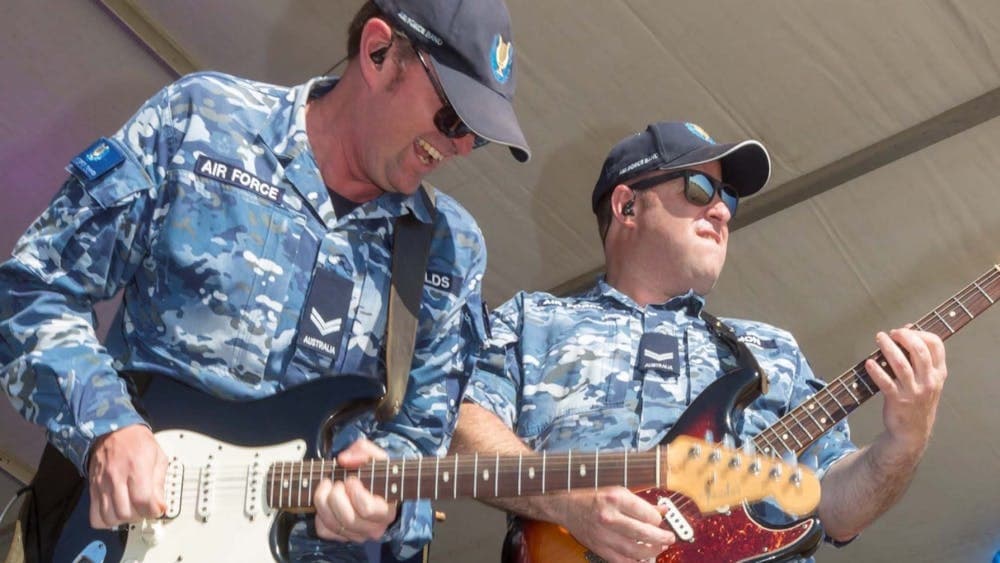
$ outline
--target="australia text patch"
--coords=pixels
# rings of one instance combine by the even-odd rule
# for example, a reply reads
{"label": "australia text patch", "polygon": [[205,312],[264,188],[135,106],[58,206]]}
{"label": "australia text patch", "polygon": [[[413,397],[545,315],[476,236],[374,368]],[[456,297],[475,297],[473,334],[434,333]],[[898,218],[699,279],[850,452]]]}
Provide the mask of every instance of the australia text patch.
{"label": "australia text patch", "polygon": [[644,333],[640,339],[638,366],[640,370],[653,370],[676,377],[679,373],[679,347],[677,338],[670,335],[658,333]]}
{"label": "australia text patch", "polygon": [[71,165],[89,181],[95,180],[113,168],[124,162],[125,157],[119,148],[106,138],[101,138],[86,149],[79,155],[72,159]]}
{"label": "australia text patch", "polygon": [[344,330],[354,285],[352,281],[344,278],[331,271],[320,268],[316,272],[312,282],[305,312],[300,321],[298,340],[299,346],[311,349],[331,358],[336,358]]}
{"label": "australia text patch", "polygon": [[250,192],[258,196],[276,203],[280,203],[283,195],[283,190],[264,181],[238,166],[224,162],[202,155],[197,160],[195,166],[195,173],[201,176],[223,182]]}

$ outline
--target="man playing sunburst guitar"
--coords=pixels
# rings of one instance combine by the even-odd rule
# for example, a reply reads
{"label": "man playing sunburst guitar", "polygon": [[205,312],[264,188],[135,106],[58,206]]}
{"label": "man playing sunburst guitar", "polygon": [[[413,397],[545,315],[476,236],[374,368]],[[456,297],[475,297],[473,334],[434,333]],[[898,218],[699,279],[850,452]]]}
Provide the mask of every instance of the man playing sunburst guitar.
{"label": "man playing sunburst guitar", "polygon": [[[481,287],[486,258],[481,232],[468,212],[444,193],[433,200],[420,187],[424,177],[448,161],[489,142],[507,146],[521,162],[530,156],[512,107],[515,85],[509,14],[503,0],[369,0],[358,12],[349,30],[347,65],[341,77],[319,77],[291,89],[209,71],[184,77],[150,98],[114,136],[99,140],[70,163],[68,180],[0,269],[0,384],[22,416],[47,428],[49,440],[89,482],[89,525],[102,530],[166,515],[164,484],[169,460],[133,402],[121,373],[138,371],[176,379],[218,398],[245,401],[277,395],[316,379],[355,373],[381,382],[386,375],[387,306],[397,218],[406,217],[431,227],[427,270],[417,272],[418,325],[407,390],[397,415],[379,423],[370,411],[337,433],[331,446],[341,463],[352,467],[389,452],[395,457],[444,454],[474,351],[485,337]],[[314,527],[296,526],[291,553],[296,560],[345,560],[359,556],[360,543],[370,539],[390,544],[396,557],[408,558],[429,540],[433,514],[427,501],[393,506],[354,479],[319,484],[313,496],[317,514]],[[126,296],[105,348],[93,327],[93,304],[121,292]],[[296,413],[272,412],[257,422],[263,427]],[[45,559],[53,547],[46,537],[36,558]],[[232,542],[243,538],[215,537],[203,541]]]}
{"label": "man playing sunburst guitar", "polygon": [[[659,122],[615,145],[606,160],[591,197],[606,255],[606,276],[581,295],[561,298],[542,293],[520,293],[493,313],[491,342],[478,363],[462,408],[453,446],[456,451],[592,451],[598,448],[646,450],[663,441],[688,407],[714,383],[737,377],[734,350],[749,349],[766,374],[767,389],[731,421],[736,440],[749,441],[822,389],[790,333],[758,322],[725,319],[741,346],[726,346],[705,317],[705,299],[720,275],[726,255],[730,223],[740,199],[761,190],[770,176],[770,158],[760,142],[718,144],[693,123]],[[842,419],[852,396],[862,390],[841,389],[841,399],[809,403],[797,426],[826,430],[792,443],[797,425],[753,442],[769,453],[783,454],[802,445],[804,459],[813,460],[822,478],[822,499],[817,513],[829,542],[842,543],[851,540],[902,496],[927,445],[947,370],[942,340],[930,333],[905,328],[877,334],[875,339],[895,377],[870,359],[864,366],[871,378],[857,381],[884,393],[884,431],[869,445],[857,450]],[[665,494],[648,499],[619,486],[542,498],[507,499],[494,504],[520,517],[559,524],[590,553],[578,560],[636,561],[686,550],[691,560],[712,561],[753,556],[754,544],[738,555],[727,555],[729,546],[759,541],[757,556],[781,554],[783,536],[769,544],[767,534],[725,533],[726,515],[718,515],[712,535],[719,544],[701,543],[711,539],[682,500]],[[524,544],[531,539],[516,518],[510,531],[506,555],[523,560],[564,560],[564,556],[538,554]],[[784,557],[809,556],[810,549],[790,550]]]}

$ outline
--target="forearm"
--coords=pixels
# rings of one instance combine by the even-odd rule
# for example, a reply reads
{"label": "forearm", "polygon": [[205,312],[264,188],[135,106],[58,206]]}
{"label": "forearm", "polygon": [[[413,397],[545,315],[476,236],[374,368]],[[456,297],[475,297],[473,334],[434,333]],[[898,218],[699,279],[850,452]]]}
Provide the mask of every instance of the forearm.
{"label": "forearm", "polygon": [[53,444],[84,473],[85,460],[94,439],[117,429],[142,422],[142,418],[136,413],[126,389],[112,366],[112,360],[98,340],[91,322],[93,313],[85,299],[73,292],[66,275],[49,285],[16,258],[0,266],[0,293],[5,296],[0,304],[0,382],[17,410],[29,421],[45,427]]}
{"label": "forearm", "polygon": [[[451,453],[469,454],[477,452],[490,454],[513,455],[533,452],[529,447],[494,415],[478,405],[466,402],[461,405],[458,423],[451,444]],[[569,496],[563,493],[554,495],[499,498],[481,500],[487,504],[524,517],[561,523]]]}
{"label": "forearm", "polygon": [[883,433],[871,444],[841,459],[828,470],[822,481],[822,498],[818,512],[827,534],[835,540],[844,541],[854,537],[895,504],[908,488],[923,452],[923,447],[901,447],[892,441],[887,432]]}

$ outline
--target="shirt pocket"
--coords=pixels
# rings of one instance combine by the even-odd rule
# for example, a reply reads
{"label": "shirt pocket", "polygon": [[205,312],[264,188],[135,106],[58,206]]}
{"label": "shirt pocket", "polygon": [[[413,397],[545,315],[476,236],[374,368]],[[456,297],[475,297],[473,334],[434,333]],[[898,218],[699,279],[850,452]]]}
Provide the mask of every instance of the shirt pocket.
{"label": "shirt pocket", "polygon": [[264,378],[268,356],[274,345],[274,338],[295,278],[310,275],[309,270],[296,263],[302,251],[301,223],[291,211],[228,184],[197,176],[189,171],[174,171],[175,178],[170,183],[173,202],[154,250],[160,270],[159,289],[171,301],[163,305],[164,322],[186,357],[180,359],[227,372],[245,383],[258,384]]}
{"label": "shirt pocket", "polygon": [[556,318],[551,320],[544,345],[537,348],[540,352],[538,356],[526,355],[522,358],[525,372],[539,375],[526,381],[522,391],[523,403],[519,424],[525,432],[535,435],[557,418],[575,413],[596,411],[619,404],[624,394],[621,378],[616,372],[615,360],[619,355],[614,340],[617,324],[607,319],[566,319]]}

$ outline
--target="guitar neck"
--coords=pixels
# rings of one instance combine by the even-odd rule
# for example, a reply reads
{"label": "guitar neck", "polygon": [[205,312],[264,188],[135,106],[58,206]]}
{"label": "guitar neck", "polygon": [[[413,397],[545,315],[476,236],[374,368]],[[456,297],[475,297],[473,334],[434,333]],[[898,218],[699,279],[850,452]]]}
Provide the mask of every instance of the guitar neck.
{"label": "guitar neck", "polygon": [[[867,359],[872,359],[891,373],[889,366],[881,352],[876,351],[834,380],[830,384],[784,416],[767,429],[754,437],[755,447],[767,454],[793,452],[799,455],[825,433],[863,403],[878,393],[879,389],[868,374],[864,366]],[[945,341],[1000,299],[1000,266],[995,266],[915,323],[914,328],[933,333]]]}
{"label": "guitar neck", "polygon": [[374,461],[360,468],[348,469],[340,467],[333,460],[313,460],[275,463],[268,470],[265,481],[268,504],[274,509],[306,511],[312,510],[312,494],[321,479],[327,478],[335,481],[355,477],[371,491],[390,501],[422,499],[439,499],[511,497],[616,485],[633,486],[667,486],[659,477],[666,474],[667,448],[663,446],[646,452],[612,452],[526,453],[516,456],[465,454],[451,456]]}

